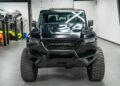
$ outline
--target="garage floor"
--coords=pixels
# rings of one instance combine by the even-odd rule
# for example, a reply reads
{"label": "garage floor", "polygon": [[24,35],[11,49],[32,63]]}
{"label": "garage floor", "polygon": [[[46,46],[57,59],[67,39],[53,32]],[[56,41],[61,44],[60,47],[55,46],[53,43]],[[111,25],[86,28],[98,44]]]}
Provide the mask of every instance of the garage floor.
{"label": "garage floor", "polygon": [[39,69],[39,72],[37,81],[32,83],[26,83],[23,81],[22,81],[20,73],[20,61],[21,53],[23,49],[25,46],[25,41],[13,42],[9,45],[11,46],[4,47],[0,47],[0,86],[120,86],[120,46],[115,45],[113,44],[99,39],[99,44],[102,48],[104,52],[105,56],[106,68],[106,72],[104,80],[101,82],[92,82],[88,80],[86,73],[86,69],[84,68],[75,68],[71,69],[57,68],[53,68]]}

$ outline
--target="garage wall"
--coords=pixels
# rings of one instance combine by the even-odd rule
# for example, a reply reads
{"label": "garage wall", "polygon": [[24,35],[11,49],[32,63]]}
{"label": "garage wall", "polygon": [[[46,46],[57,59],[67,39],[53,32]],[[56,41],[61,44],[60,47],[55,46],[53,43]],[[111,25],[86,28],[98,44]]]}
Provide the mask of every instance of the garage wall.
{"label": "garage wall", "polygon": [[120,29],[119,20],[118,13],[117,0],[98,0],[97,5],[96,11],[97,17],[97,30],[98,36],[103,38],[114,42],[120,44]]}
{"label": "garage wall", "polygon": [[84,9],[86,13],[87,17],[87,20],[94,20],[94,29],[96,32],[96,4],[97,6],[96,1],[74,1],[74,8],[77,9]]}
{"label": "garage wall", "polygon": [[96,2],[94,1],[74,1],[74,8],[79,9],[84,9],[86,12],[88,20],[92,20],[92,19],[96,20],[96,16],[95,18],[96,14]]}
{"label": "garage wall", "polygon": [[25,32],[29,32],[29,25],[28,12],[28,7],[27,3],[19,3],[21,2],[17,3],[18,2],[14,3],[11,3],[13,2],[9,3],[11,2],[7,3],[0,3],[0,9],[4,9],[9,11],[18,10],[22,13],[23,19],[26,20],[24,24],[25,24],[24,28],[25,26]]}
{"label": "garage wall", "polygon": [[40,10],[44,9],[55,8],[73,8],[73,0],[32,0],[32,12],[33,20],[38,20],[38,18]]}

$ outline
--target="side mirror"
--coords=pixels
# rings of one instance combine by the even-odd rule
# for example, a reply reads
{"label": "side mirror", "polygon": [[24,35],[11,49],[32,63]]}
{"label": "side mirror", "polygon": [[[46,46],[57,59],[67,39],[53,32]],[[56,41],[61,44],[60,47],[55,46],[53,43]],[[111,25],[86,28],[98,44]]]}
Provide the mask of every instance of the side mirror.
{"label": "side mirror", "polygon": [[90,27],[94,25],[94,21],[93,20],[89,20],[88,23],[88,27]]}
{"label": "side mirror", "polygon": [[36,28],[34,29],[30,32],[31,37],[36,38],[40,38],[40,30]]}
{"label": "side mirror", "polygon": [[32,21],[32,27],[36,27],[36,21]]}

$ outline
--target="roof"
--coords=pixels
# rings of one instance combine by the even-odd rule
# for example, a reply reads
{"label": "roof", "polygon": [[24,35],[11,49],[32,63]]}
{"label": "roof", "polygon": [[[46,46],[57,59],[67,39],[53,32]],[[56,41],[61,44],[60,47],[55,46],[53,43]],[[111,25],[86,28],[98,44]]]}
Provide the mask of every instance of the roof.
{"label": "roof", "polygon": [[79,11],[77,12],[82,11],[86,12],[82,9],[78,9],[70,8],[50,8],[52,9],[45,10],[41,10],[40,13],[47,12],[54,12],[52,11],[61,12],[66,12],[77,11],[75,12]]}
{"label": "roof", "polygon": [[79,9],[69,8],[51,8],[48,10],[70,10],[75,11],[77,10],[82,11],[80,10],[85,11],[83,9]]}

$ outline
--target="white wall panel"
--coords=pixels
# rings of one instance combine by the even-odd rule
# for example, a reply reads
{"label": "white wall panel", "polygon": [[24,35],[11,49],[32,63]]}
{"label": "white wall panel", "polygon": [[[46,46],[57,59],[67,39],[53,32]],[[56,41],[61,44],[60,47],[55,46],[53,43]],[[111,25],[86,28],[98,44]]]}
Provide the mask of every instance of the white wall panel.
{"label": "white wall panel", "polygon": [[120,44],[120,27],[119,22],[118,11],[117,4],[117,0],[98,0],[97,5],[96,14],[97,12],[97,30],[98,36],[102,37],[103,38],[114,42]]}
{"label": "white wall panel", "polygon": [[73,8],[73,0],[53,0],[53,8]]}
{"label": "white wall panel", "polygon": [[54,0],[32,0],[32,14],[33,20],[36,20],[37,21],[39,16],[40,10],[45,9],[53,8],[52,7],[52,3],[53,5],[52,1]]}
{"label": "white wall panel", "polygon": [[96,2],[94,1],[74,1],[74,8],[79,9],[84,9],[87,15],[87,17],[89,20],[97,18],[96,17]]}
{"label": "white wall panel", "polygon": [[40,10],[52,8],[73,8],[73,0],[32,0],[32,10],[33,20],[38,20],[38,18]]}

